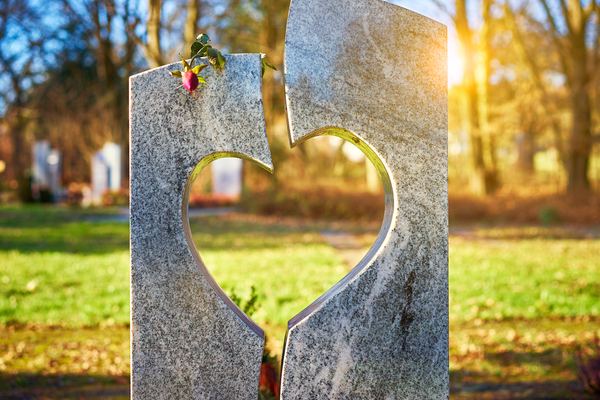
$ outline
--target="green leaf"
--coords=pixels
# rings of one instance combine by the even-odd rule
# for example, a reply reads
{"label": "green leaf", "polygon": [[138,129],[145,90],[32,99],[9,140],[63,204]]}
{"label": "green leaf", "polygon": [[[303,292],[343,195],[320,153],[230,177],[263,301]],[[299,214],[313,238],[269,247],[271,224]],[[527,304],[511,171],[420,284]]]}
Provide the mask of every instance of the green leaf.
{"label": "green leaf", "polygon": [[223,68],[225,64],[225,60],[221,53],[222,52],[217,51],[218,53],[217,58],[218,56],[218,67],[216,68],[220,69]]}
{"label": "green leaf", "polygon": [[196,74],[197,74],[201,71],[210,64],[201,64],[203,65],[198,65],[193,68],[192,71]]}
{"label": "green leaf", "polygon": [[277,68],[273,65],[269,64],[265,59],[262,60],[263,64],[264,65],[265,65],[273,70],[277,71]]}
{"label": "green leaf", "polygon": [[261,77],[264,77],[265,71],[265,64],[263,61],[261,64]]}
{"label": "green leaf", "polygon": [[205,83],[206,85],[207,81],[205,79],[205,78],[198,76],[198,82],[201,83]]}
{"label": "green leaf", "polygon": [[203,47],[198,53],[199,56],[206,55],[208,48],[212,47],[209,45],[204,45]]}
{"label": "green leaf", "polygon": [[178,70],[176,71],[170,71],[170,74],[174,77],[178,78],[182,78],[182,72]]}
{"label": "green leaf", "polygon": [[231,293],[230,298],[238,307],[241,307],[241,303],[242,299],[235,293]]}
{"label": "green leaf", "polygon": [[207,52],[207,56],[211,65],[213,66],[215,70],[217,70],[224,67],[225,63],[225,59],[221,53],[220,51],[209,46],[208,45]]}
{"label": "green leaf", "polygon": [[210,46],[207,50],[207,56],[211,65],[216,69],[217,69],[217,65],[219,62],[219,51],[211,47]]}
{"label": "green leaf", "polygon": [[196,42],[206,45],[210,39],[208,35],[204,33],[202,33],[198,35],[196,39]]}
{"label": "green leaf", "polygon": [[184,72],[188,72],[191,68],[190,66],[180,53],[179,55],[181,59],[183,64]]}
{"label": "green leaf", "polygon": [[193,57],[204,47],[203,44],[202,44],[198,42],[194,42],[191,46],[191,56],[189,57]]}

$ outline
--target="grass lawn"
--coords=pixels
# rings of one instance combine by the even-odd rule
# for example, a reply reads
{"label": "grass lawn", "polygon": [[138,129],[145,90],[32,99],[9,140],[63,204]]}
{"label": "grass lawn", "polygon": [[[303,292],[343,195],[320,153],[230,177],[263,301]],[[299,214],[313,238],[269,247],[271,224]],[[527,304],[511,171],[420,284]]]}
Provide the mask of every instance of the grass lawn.
{"label": "grass lawn", "polygon": [[[0,398],[17,398],[23,392],[42,398],[127,398],[125,378],[129,375],[128,342],[129,304],[129,228],[127,223],[107,221],[103,216],[108,211],[83,211],[38,207],[0,207]],[[452,398],[587,398],[580,391],[573,364],[573,353],[582,346],[588,349],[595,331],[600,332],[600,241],[581,232],[567,229],[519,228],[461,230],[450,238],[450,359]],[[269,348],[280,355],[287,321],[341,278],[348,270],[343,253],[325,244],[319,232],[325,229],[352,232],[365,246],[374,240],[377,226],[373,224],[329,224],[236,215],[192,219],[191,225],[197,247],[209,269],[226,292],[243,298],[249,295],[251,284],[258,290],[260,308],[251,317],[266,330]]]}
{"label": "grass lawn", "polygon": [[92,222],[100,216],[86,212],[72,212],[43,207],[9,208],[0,208],[0,261],[0,324],[23,324],[56,325],[75,327],[104,324],[125,324],[129,322],[129,227],[127,223]]}

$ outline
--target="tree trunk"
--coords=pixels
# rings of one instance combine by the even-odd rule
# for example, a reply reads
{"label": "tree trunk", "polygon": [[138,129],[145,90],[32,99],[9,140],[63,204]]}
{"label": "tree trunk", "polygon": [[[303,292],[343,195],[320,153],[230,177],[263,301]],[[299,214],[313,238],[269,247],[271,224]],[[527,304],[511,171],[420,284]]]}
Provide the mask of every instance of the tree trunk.
{"label": "tree trunk", "polygon": [[371,193],[378,193],[381,189],[381,182],[376,168],[369,159],[365,156],[366,178],[366,182],[367,190]]}
{"label": "tree trunk", "polygon": [[478,196],[482,196],[487,193],[486,186],[486,176],[483,153],[483,144],[479,124],[479,118],[477,86],[472,74],[471,77],[464,77],[465,87],[466,103],[468,119],[468,130],[470,138],[470,145],[472,169],[469,184],[471,191]]}
{"label": "tree trunk", "polygon": [[535,143],[535,133],[530,129],[526,129],[522,132],[520,134],[517,139],[517,152],[518,156],[517,161],[517,169],[522,172],[530,174],[534,172],[534,165]]}
{"label": "tree trunk", "polygon": [[163,64],[162,55],[160,44],[161,13],[162,11],[162,0],[149,0],[149,18],[147,24],[148,44],[146,47],[146,51],[147,59],[151,67],[157,67]]}
{"label": "tree trunk", "polygon": [[492,0],[483,0],[483,23],[480,42],[480,63],[477,79],[478,99],[478,112],[484,175],[484,180],[483,195],[492,194],[497,189],[498,183],[495,150],[495,141],[490,124],[489,97],[490,88],[489,79],[491,72],[490,64],[491,60],[491,43],[492,37],[491,26],[491,13]]}
{"label": "tree trunk", "polygon": [[[279,40],[280,34],[277,24],[275,20],[276,15],[268,8],[263,11],[262,29],[260,35],[261,48],[265,51],[267,57],[271,63],[277,63],[278,60],[275,60],[277,44]],[[274,78],[271,71],[263,77],[263,101],[265,113],[265,118],[267,129],[269,130],[273,129],[277,113],[275,109],[275,104],[277,96],[276,91],[280,88]]]}
{"label": "tree trunk", "polygon": [[586,87],[587,83],[585,78],[587,68],[586,63],[577,63],[573,63],[574,71],[573,82],[571,86],[571,104],[573,120],[572,123],[572,128],[568,143],[567,172],[568,179],[567,188],[568,193],[575,193],[589,189],[590,185],[588,177],[588,171],[591,147],[591,112],[589,92]]}
{"label": "tree trunk", "polygon": [[[483,71],[479,71],[481,76],[477,80],[476,55],[476,47],[473,41],[474,33],[469,25],[466,8],[466,0],[456,0],[455,5],[456,9],[455,24],[463,52],[464,65],[463,76],[463,86],[465,99],[466,129],[470,136],[471,169],[469,184],[471,190],[475,195],[482,196],[489,194],[495,189],[496,184],[494,145],[491,137],[487,131],[482,133],[482,122],[487,126],[488,115],[487,110],[487,83],[489,76],[489,56],[482,61]],[[485,42],[488,35],[483,31],[481,40]],[[489,0],[484,4],[489,7]],[[480,115],[482,107],[484,115]]]}
{"label": "tree trunk", "polygon": [[31,202],[30,174],[28,171],[31,161],[31,149],[24,136],[22,120],[23,116],[18,115],[14,117],[16,118],[15,124],[11,126],[10,131],[13,152],[12,157],[12,164],[14,171],[14,176],[18,184],[17,192],[20,201],[25,202]]}
{"label": "tree trunk", "polygon": [[[586,6],[579,0],[561,0],[560,7],[567,31],[563,34],[559,29],[548,0],[539,0],[552,27],[552,38],[558,53],[563,72],[567,77],[567,86],[569,91],[572,121],[571,131],[568,140],[564,163],[566,168],[567,178],[567,193],[572,194],[589,190],[588,168],[592,146],[591,135],[591,109],[590,102],[591,82],[590,78],[598,66],[600,43],[600,30],[596,21],[599,16],[599,9],[596,1],[588,1]],[[591,55],[588,45],[593,42]],[[593,36],[586,37],[591,31]]]}
{"label": "tree trunk", "polygon": [[195,41],[198,34],[197,30],[198,26],[199,14],[199,0],[189,0],[187,10],[187,16],[185,25],[184,40],[185,40],[183,57],[187,57],[188,52],[190,52],[190,48],[191,44]]}
{"label": "tree trunk", "polygon": [[570,21],[570,56],[571,61],[569,79],[572,114],[572,128],[568,143],[567,174],[568,178],[567,187],[567,192],[571,194],[589,190],[588,170],[591,148],[591,121],[590,90],[589,86],[590,82],[588,70],[588,49],[586,45],[586,24],[583,18],[583,9],[579,0],[570,0],[568,20]]}

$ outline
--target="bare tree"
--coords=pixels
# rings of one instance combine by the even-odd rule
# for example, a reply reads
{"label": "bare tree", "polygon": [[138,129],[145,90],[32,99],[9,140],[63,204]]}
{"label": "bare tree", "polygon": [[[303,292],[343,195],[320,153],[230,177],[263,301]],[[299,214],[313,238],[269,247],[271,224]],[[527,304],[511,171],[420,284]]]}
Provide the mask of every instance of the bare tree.
{"label": "bare tree", "polygon": [[592,129],[592,113],[591,106],[592,78],[600,72],[600,7],[597,0],[590,0],[585,6],[581,0],[537,0],[544,10],[546,19],[551,28],[548,30],[557,53],[562,72],[566,78],[566,86],[569,92],[572,121],[571,129],[564,154],[564,162],[567,175],[567,193],[575,193],[590,188],[588,173],[593,140]]}
{"label": "bare tree", "polygon": [[[517,20],[517,15],[507,1],[504,6],[505,19],[514,39],[514,47],[519,57],[522,61],[530,75],[533,86],[537,91],[539,95],[538,97],[543,108],[545,116],[548,120],[550,129],[554,139],[554,146],[558,153],[560,162],[564,165],[565,157],[563,139],[561,134],[562,130],[558,117],[556,99],[552,96],[543,79],[542,74],[545,68],[537,61],[532,46],[528,46],[526,42],[526,29]],[[518,12],[529,29],[535,25],[539,25],[537,21],[527,15],[525,3]],[[538,40],[533,44],[539,48],[544,48],[545,43],[541,41],[539,36],[547,34],[543,28],[535,35]],[[521,118],[527,119],[527,115]]]}
{"label": "bare tree", "polygon": [[[120,144],[126,149],[128,145],[128,77],[140,68],[136,58],[138,51],[136,31],[142,22],[142,16],[139,10],[139,0],[90,0],[75,2],[71,0],[63,0],[65,13],[71,21],[82,27],[83,31],[78,34],[85,42],[88,49],[92,50],[97,63],[97,74],[99,94],[97,101],[102,110],[101,114],[106,116],[105,124],[111,134],[106,139]],[[127,152],[123,152],[126,163]],[[117,19],[120,23],[116,24]]]}
{"label": "bare tree", "polygon": [[432,0],[440,9],[452,18],[461,46],[463,58],[463,76],[462,83],[466,121],[465,126],[470,138],[471,164],[472,168],[470,180],[471,189],[474,194],[483,195],[493,193],[498,187],[498,178],[495,153],[494,137],[489,122],[489,84],[491,51],[490,44],[492,36],[490,10],[494,2],[490,0],[481,1],[482,11],[482,26],[478,28],[469,20],[467,11],[468,5],[467,0],[454,0],[454,11],[444,2],[440,0]]}
{"label": "bare tree", "polygon": [[141,43],[145,51],[146,58],[151,67],[157,67],[164,64],[163,56],[160,44],[162,23],[161,22],[162,9],[163,5],[163,0],[149,0],[149,17],[146,24],[147,34],[147,43]]}
{"label": "bare tree", "polygon": [[200,18],[200,9],[203,4],[200,0],[188,0],[187,8],[187,12],[185,25],[184,36],[185,55],[187,56],[187,51],[189,51],[189,47],[195,40],[200,31],[198,31],[199,27],[198,25]]}
{"label": "bare tree", "polygon": [[142,20],[145,24],[145,31],[131,35],[143,52],[146,60],[151,68],[157,67],[178,60],[177,53],[179,52],[188,58],[190,47],[198,34],[200,20],[203,15],[203,10],[208,10],[207,1],[203,0],[148,0],[148,13]]}
{"label": "bare tree", "polygon": [[2,121],[9,138],[12,148],[10,154],[4,154],[3,157],[12,156],[8,165],[7,174],[18,181],[21,186],[27,184],[25,173],[30,164],[31,154],[28,138],[26,136],[26,127],[28,123],[35,114],[34,110],[28,106],[33,100],[30,95],[29,88],[38,80],[43,79],[44,65],[48,63],[52,52],[45,47],[52,42],[53,36],[43,28],[40,16],[30,5],[27,1],[19,0],[5,0],[0,3],[0,77],[8,83],[6,89],[0,93],[0,112],[3,116]]}

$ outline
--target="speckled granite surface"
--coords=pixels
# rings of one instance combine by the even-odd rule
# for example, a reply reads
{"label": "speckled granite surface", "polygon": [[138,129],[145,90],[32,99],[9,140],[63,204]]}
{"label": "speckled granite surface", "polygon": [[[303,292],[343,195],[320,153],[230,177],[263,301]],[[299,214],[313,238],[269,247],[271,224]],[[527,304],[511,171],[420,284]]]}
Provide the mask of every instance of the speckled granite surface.
{"label": "speckled granite surface", "polygon": [[379,170],[386,193],[386,212],[381,233],[370,252],[350,274],[307,309],[290,321],[284,356],[282,378],[282,399],[445,399],[449,397],[448,342],[448,231],[447,208],[447,94],[446,27],[432,20],[379,0],[292,0],[286,35],[285,60],[286,97],[292,145],[318,134],[339,135],[362,148]]}
{"label": "speckled granite surface", "polygon": [[249,399],[256,400],[258,396],[258,382],[265,335],[221,291],[204,267],[191,240],[187,216],[187,199],[193,178],[213,159],[232,154],[255,161],[268,170],[273,170],[266,134],[262,101],[260,56],[256,54],[226,56],[227,64],[223,73],[217,74],[209,67],[200,74],[207,77],[209,88],[200,88],[190,95],[167,71],[181,68],[181,63],[173,64],[133,76],[130,80],[131,222],[131,278],[132,398],[138,400],[163,399]]}

